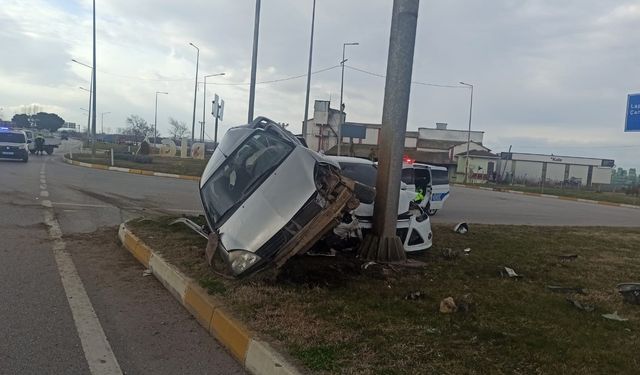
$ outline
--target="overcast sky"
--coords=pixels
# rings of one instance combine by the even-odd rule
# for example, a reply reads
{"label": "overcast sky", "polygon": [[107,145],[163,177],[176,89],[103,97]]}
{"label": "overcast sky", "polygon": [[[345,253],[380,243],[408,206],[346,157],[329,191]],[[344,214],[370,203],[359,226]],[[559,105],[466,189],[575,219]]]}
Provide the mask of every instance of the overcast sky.
{"label": "overcast sky", "polygon": [[[450,85],[463,81],[474,84],[473,129],[485,131],[485,144],[495,152],[506,151],[511,144],[514,151],[612,158],[622,167],[640,167],[640,133],[623,133],[626,98],[629,93],[640,92],[640,50],[637,46],[637,29],[640,24],[640,2],[608,0],[525,1],[507,0],[451,0],[421,2],[413,74],[414,81]],[[159,98],[158,131],[167,135],[169,115],[191,125],[196,52],[189,42],[200,46],[200,75],[225,72],[226,76],[209,79],[207,94],[217,93],[227,102],[221,131],[246,122],[254,10],[254,0],[97,0],[97,113],[112,112],[104,116],[104,128],[124,127],[126,116],[136,113],[153,123],[155,91],[170,92]],[[89,87],[90,70],[71,62],[72,58],[91,64],[91,2],[87,0],[3,0],[0,9],[0,109],[0,116],[8,120],[25,105],[38,104],[42,110],[59,113],[65,120],[85,125],[88,94],[77,87]],[[360,42],[347,50],[349,66],[377,74],[385,74],[392,0],[317,0],[313,70],[331,69],[312,75],[311,99],[331,99],[333,108],[339,107],[340,63],[343,42]],[[276,80],[306,74],[309,40],[312,0],[262,0],[257,82]],[[437,122],[447,122],[452,129],[467,129],[470,90],[463,88],[443,88],[416,84],[412,86],[408,130],[433,126]],[[292,131],[300,131],[304,111],[305,77],[257,86],[255,115],[262,115],[291,124]],[[348,68],[345,74],[345,101],[348,121],[380,123],[385,79]],[[202,120],[202,91],[198,91],[197,122]]]}

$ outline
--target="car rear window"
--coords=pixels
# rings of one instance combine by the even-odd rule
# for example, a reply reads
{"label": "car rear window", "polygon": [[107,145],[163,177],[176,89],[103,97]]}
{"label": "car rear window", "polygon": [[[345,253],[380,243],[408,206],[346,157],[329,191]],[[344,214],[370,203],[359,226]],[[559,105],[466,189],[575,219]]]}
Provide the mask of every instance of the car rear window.
{"label": "car rear window", "polygon": [[19,133],[0,132],[0,142],[15,143],[24,143],[26,142],[24,134],[20,133]]}

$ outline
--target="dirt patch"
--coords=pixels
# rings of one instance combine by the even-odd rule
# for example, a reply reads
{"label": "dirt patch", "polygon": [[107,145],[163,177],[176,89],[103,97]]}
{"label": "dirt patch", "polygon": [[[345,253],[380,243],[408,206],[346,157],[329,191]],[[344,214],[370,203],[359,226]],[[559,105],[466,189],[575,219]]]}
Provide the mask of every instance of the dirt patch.
{"label": "dirt patch", "polygon": [[[350,254],[331,257],[297,257],[286,264],[279,274],[244,280],[232,280],[222,277],[204,263],[205,241],[183,226],[167,228],[168,217],[131,223],[135,233],[214,294],[225,300],[229,307],[254,330],[276,342],[315,373],[393,374],[402,373],[634,373],[640,364],[636,351],[640,343],[640,307],[624,303],[614,289],[617,283],[637,280],[640,261],[639,229],[568,228],[476,225],[465,236],[454,233],[449,226],[434,225],[434,246],[428,252],[410,257],[425,263],[425,267],[405,269],[372,265],[363,270],[363,263]],[[547,289],[547,285],[580,286],[586,289],[586,295],[554,293]],[[439,313],[439,304],[445,297],[454,297],[458,312],[446,314]],[[524,277],[519,280],[501,277],[499,268],[509,266]],[[615,322],[602,319],[601,314],[614,311],[627,318],[629,322]],[[595,305],[595,312],[582,311],[566,301],[568,297],[585,304]],[[570,261],[558,256],[565,254],[578,255]],[[466,247],[473,249],[467,256],[463,251]],[[447,256],[449,248],[458,256]]]}

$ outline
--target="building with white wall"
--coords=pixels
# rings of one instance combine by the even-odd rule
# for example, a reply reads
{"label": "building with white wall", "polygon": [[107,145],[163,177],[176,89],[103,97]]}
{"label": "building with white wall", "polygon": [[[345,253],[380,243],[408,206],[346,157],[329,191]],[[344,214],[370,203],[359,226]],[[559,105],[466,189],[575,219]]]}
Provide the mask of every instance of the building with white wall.
{"label": "building with white wall", "polygon": [[514,153],[502,152],[498,161],[498,172],[501,180],[515,181],[517,183],[541,184],[542,182],[553,185],[572,184],[583,186],[591,186],[595,184],[606,185],[610,184],[615,160],[579,157],[524,153]]}

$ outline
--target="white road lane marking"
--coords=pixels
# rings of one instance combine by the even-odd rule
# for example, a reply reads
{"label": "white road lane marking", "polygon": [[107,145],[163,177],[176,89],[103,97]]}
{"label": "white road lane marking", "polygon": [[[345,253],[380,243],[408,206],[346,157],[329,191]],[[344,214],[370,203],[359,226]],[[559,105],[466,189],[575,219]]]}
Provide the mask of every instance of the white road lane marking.
{"label": "white road lane marking", "polygon": [[[58,270],[76,328],[91,375],[119,375],[123,374],[94,309],[70,254],[66,250],[66,245],[62,237],[62,231],[52,209],[52,202],[44,199],[41,203],[44,207],[44,221],[48,228],[49,237],[53,240],[53,251]],[[40,194],[45,193],[48,197],[48,192],[43,190]]]}
{"label": "white road lane marking", "polygon": [[47,188],[47,187],[46,183],[41,183],[40,185],[40,189],[42,190],[46,190]]}
{"label": "white road lane marking", "polygon": [[45,190],[43,190],[40,192],[40,196],[43,197],[49,197],[49,192]]}
{"label": "white road lane marking", "polygon": [[127,206],[119,207],[115,206],[94,204],[90,204],[67,202],[51,202],[52,205],[57,206],[87,207],[88,208],[108,208],[128,210],[154,210],[174,212],[183,213],[193,213],[200,214],[205,212],[202,210],[178,209],[167,208],[151,207]]}

